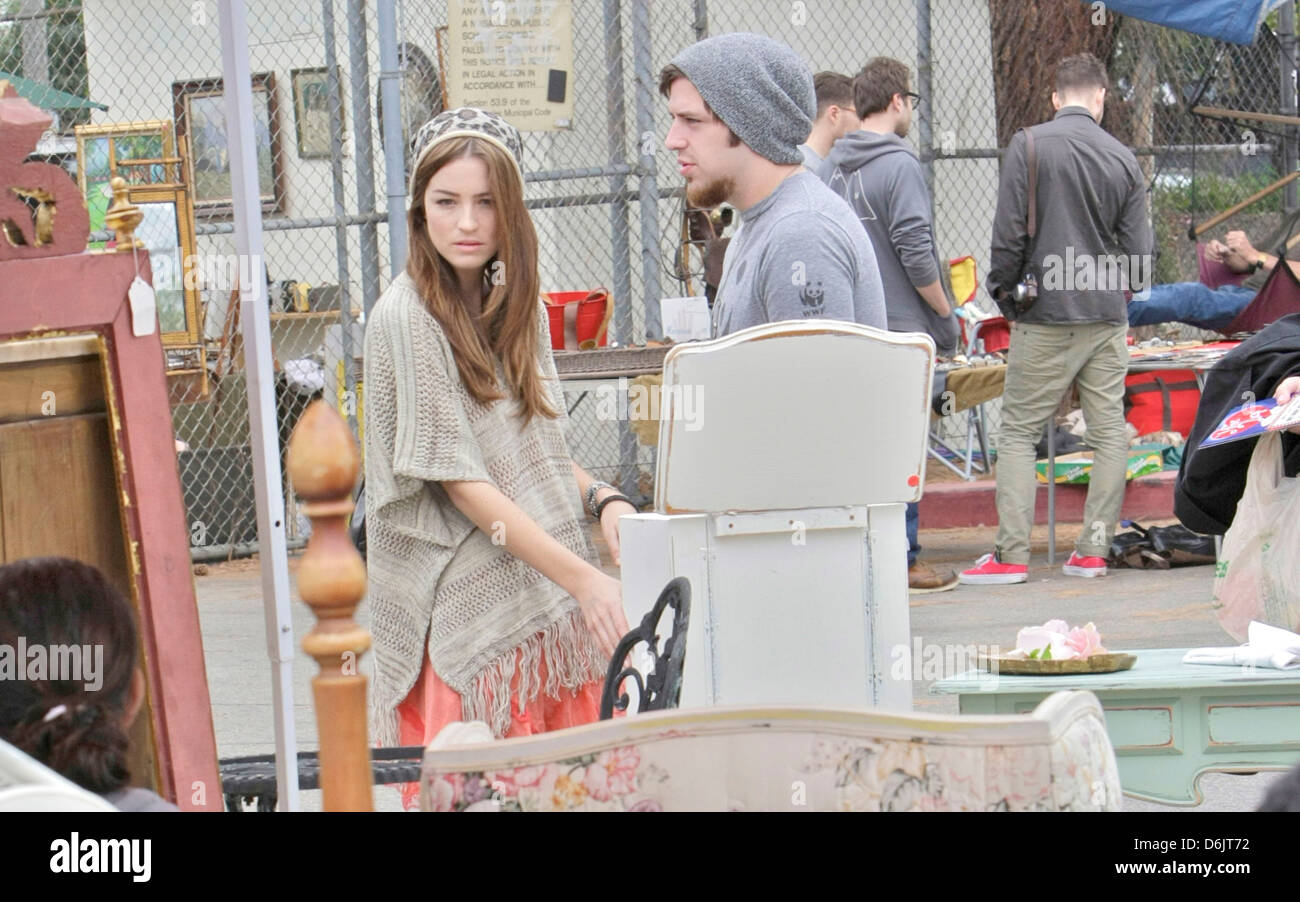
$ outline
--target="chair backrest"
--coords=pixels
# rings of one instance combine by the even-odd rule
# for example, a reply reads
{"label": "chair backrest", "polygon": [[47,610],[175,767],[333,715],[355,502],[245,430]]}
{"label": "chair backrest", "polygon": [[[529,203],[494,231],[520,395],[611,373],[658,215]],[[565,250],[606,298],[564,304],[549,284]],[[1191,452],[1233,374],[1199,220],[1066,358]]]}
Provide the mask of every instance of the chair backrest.
{"label": "chair backrest", "polygon": [[101,797],[78,786],[5,741],[0,740],[0,812],[65,811],[69,812],[116,811],[113,805]]}
{"label": "chair backrest", "polygon": [[1224,334],[1230,335],[1240,332],[1251,332],[1260,330],[1286,315],[1300,312],[1300,280],[1285,261],[1279,261],[1255,297],[1224,330]]}
{"label": "chair backrest", "polygon": [[1119,774],[1099,703],[1091,692],[1055,692],[1028,715],[972,716],[897,714],[867,709],[749,707],[655,712],[516,739],[475,744],[446,742],[425,752],[421,778],[421,807],[436,811],[492,810],[773,811],[863,810],[874,811],[977,810],[1117,810],[1122,806]]}
{"label": "chair backrest", "polygon": [[951,286],[954,298],[958,306],[963,306],[973,300],[977,294],[978,282],[976,262],[974,257],[969,255],[949,260]]}
{"label": "chair backrest", "polygon": [[666,513],[797,509],[916,501],[922,493],[934,353],[933,341],[927,335],[889,332],[840,321],[817,320],[769,323],[719,339],[674,347],[665,358],[660,410],[660,437],[655,489],[655,510]]}

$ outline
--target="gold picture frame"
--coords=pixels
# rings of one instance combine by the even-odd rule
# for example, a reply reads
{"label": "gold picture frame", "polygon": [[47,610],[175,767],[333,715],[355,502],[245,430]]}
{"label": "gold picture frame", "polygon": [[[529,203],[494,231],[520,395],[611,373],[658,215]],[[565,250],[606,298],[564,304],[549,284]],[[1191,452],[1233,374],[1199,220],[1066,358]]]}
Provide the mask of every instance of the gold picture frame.
{"label": "gold picture frame", "polygon": [[[137,122],[77,127],[78,182],[90,214],[92,231],[104,230],[103,215],[111,198],[107,183],[115,176],[128,181],[130,202],[140,207],[144,218],[135,233],[149,252],[162,341],[165,346],[194,346],[202,343],[201,307],[197,282],[193,269],[196,244],[192,195],[185,176],[185,139],[174,140],[170,123],[162,119]],[[113,242],[98,242],[91,245],[106,250]]]}

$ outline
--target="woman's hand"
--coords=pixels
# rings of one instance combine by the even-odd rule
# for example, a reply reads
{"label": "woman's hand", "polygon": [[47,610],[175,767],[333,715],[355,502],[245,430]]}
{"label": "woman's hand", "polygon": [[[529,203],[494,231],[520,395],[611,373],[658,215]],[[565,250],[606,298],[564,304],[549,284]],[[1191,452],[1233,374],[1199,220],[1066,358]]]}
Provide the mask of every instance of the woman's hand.
{"label": "woman's hand", "polygon": [[618,643],[630,630],[625,615],[621,598],[621,586],[620,582],[593,567],[589,577],[575,596],[588,627],[598,647],[607,659],[612,656]]}
{"label": "woman's hand", "polygon": [[620,517],[637,513],[637,509],[631,504],[621,501],[612,501],[603,509],[600,524],[603,536],[609,548],[615,566],[621,566],[621,550],[618,524]]}
{"label": "woman's hand", "polygon": [[[1300,393],[1300,376],[1295,376],[1285,379],[1276,389],[1274,397],[1279,406],[1286,404],[1295,396]],[[1294,434],[1300,434],[1300,426],[1296,426],[1289,429],[1288,431]]]}

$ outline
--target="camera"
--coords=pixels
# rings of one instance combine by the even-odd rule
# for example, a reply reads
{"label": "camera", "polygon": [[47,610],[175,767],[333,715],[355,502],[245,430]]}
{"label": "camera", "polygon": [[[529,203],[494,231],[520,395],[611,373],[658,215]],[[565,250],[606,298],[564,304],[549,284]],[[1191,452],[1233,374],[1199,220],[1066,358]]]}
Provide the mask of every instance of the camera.
{"label": "camera", "polygon": [[1020,313],[1026,312],[1038,298],[1038,285],[1035,277],[1032,273],[1025,276],[1023,280],[1015,286],[1012,292],[1012,299]]}
{"label": "camera", "polygon": [[1005,318],[1010,321],[1016,320],[1032,307],[1038,298],[1038,284],[1036,276],[1031,273],[1025,275],[1021,281],[1009,290],[1004,288],[999,289],[994,297],[1000,311]]}

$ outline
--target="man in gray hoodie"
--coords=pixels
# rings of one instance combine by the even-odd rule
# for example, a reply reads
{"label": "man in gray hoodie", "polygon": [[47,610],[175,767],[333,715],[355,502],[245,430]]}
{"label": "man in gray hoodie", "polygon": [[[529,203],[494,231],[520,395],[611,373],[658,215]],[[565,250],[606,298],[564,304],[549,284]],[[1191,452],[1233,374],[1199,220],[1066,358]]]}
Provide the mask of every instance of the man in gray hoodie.
{"label": "man in gray hoodie", "polygon": [[[854,80],[854,99],[862,128],[837,140],[817,174],[854,208],[874,247],[885,292],[888,327],[891,331],[928,333],[933,339],[940,355],[952,355],[957,351],[960,331],[942,274],[942,264],[934,237],[931,203],[918,157],[906,140],[917,95],[909,91],[909,70],[901,61],[885,57],[871,58]],[[919,525],[917,504],[907,505],[909,588],[915,594],[941,592],[955,588],[959,580],[951,569],[935,569],[919,561]]]}
{"label": "man in gray hoodie", "polygon": [[934,237],[931,201],[917,155],[907,140],[917,95],[909,91],[909,70],[901,61],[885,57],[871,58],[854,80],[854,95],[861,128],[837,140],[817,174],[854,208],[875,249],[885,294],[889,330],[930,333],[940,355],[951,355],[957,351],[960,329],[941,274],[943,266]]}

